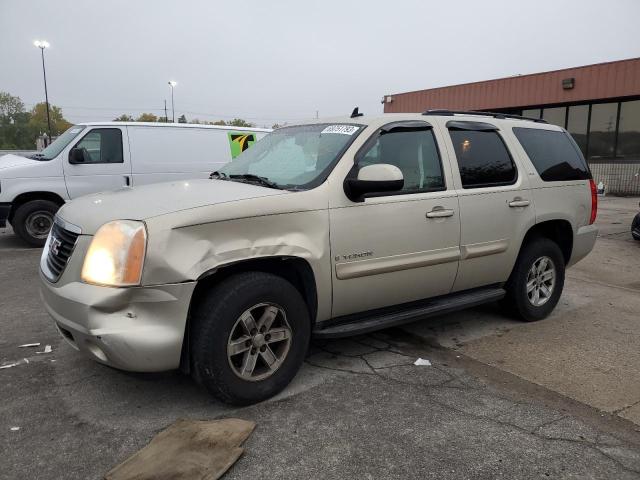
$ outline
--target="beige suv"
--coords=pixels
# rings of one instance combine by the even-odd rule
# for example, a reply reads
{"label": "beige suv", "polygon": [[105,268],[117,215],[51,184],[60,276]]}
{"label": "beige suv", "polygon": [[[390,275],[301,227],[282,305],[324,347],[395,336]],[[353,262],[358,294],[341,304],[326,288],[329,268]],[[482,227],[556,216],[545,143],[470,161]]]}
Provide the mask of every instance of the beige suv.
{"label": "beige suv", "polygon": [[75,348],[102,363],[124,370],[151,372],[182,368],[222,401],[243,405],[271,397],[289,383],[303,362],[311,337],[332,338],[368,332],[488,302],[500,301],[508,312],[528,322],[544,318],[555,308],[563,288],[565,269],[587,255],[595,243],[596,191],[587,166],[571,136],[558,126],[502,114],[438,111],[365,117],[355,111],[350,117],[311,122],[276,130],[206,180],[178,181],[86,196],[64,205],[57,216],[41,259],[42,297],[62,336]]}

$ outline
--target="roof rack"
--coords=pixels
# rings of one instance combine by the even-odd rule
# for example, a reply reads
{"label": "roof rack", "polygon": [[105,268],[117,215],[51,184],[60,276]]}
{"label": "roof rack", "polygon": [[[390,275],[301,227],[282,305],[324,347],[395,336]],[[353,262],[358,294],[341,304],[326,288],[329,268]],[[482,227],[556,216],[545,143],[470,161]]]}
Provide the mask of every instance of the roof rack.
{"label": "roof rack", "polygon": [[500,119],[513,119],[533,121],[534,122],[547,124],[548,122],[542,119],[511,114],[495,112],[471,111],[458,111],[443,109],[433,109],[431,110],[427,110],[421,114],[424,115],[431,115],[452,116],[456,114],[467,115],[488,116]]}

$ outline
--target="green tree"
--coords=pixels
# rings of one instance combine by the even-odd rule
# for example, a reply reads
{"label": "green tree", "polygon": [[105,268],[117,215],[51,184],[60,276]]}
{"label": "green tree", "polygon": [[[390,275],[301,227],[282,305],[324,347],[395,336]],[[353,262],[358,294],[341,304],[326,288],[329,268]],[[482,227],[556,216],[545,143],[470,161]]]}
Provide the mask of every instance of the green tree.
{"label": "green tree", "polygon": [[19,97],[13,96],[6,92],[0,92],[0,148],[5,149],[31,149],[35,148],[35,144],[34,137],[29,126],[30,113],[26,112],[23,103]]}
{"label": "green tree", "polygon": [[134,120],[135,119],[131,116],[127,114],[123,114],[121,115],[113,120],[113,121],[126,122],[133,122]]}
{"label": "green tree", "polygon": [[277,123],[275,123],[270,127],[274,130],[282,127],[283,126]]}
{"label": "green tree", "polygon": [[0,92],[0,116],[14,117],[18,114],[24,112],[24,104],[19,97],[13,96],[7,92]]}
{"label": "green tree", "polygon": [[244,120],[239,118],[236,118],[232,120],[227,122],[226,121],[226,125],[238,127],[254,127],[254,124],[248,122]]}
{"label": "green tree", "polygon": [[141,122],[157,122],[159,118],[155,115],[151,113],[142,113],[136,120],[136,121]]}
{"label": "green tree", "polygon": [[224,126],[228,124],[223,120],[217,120],[219,121],[211,122],[211,125],[213,125]]}
{"label": "green tree", "polygon": [[[32,110],[29,121],[29,125],[32,130],[33,140],[41,133],[48,133],[48,127],[46,103],[42,102],[35,105]],[[61,108],[50,104],[49,108],[51,125],[51,136],[58,136],[73,125],[65,119],[64,119]]]}

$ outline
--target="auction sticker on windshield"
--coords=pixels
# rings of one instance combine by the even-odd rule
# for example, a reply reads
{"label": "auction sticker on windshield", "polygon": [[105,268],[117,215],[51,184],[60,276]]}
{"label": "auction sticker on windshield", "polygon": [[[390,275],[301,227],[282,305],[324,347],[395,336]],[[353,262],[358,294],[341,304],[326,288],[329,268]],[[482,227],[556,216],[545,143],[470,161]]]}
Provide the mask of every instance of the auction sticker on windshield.
{"label": "auction sticker on windshield", "polygon": [[342,134],[349,135],[353,135],[359,128],[358,126],[350,125],[331,125],[324,128],[321,132],[321,134],[332,133]]}

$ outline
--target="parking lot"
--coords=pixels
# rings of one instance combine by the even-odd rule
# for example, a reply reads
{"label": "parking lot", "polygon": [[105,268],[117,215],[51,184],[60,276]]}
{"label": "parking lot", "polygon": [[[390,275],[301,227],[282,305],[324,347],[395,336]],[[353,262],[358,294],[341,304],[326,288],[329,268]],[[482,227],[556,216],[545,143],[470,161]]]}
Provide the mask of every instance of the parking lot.
{"label": "parking lot", "polygon": [[[0,283],[2,287],[0,353],[0,368],[0,442],[3,446],[0,479],[97,479],[149,442],[153,435],[180,418],[205,419],[232,417],[254,420],[258,426],[245,445],[246,453],[224,478],[505,478],[640,478],[640,243],[632,241],[628,226],[638,209],[638,198],[602,197],[599,212],[600,237],[591,256],[567,272],[565,291],[555,312],[542,322],[526,324],[510,320],[492,305],[352,339],[314,343],[302,371],[286,391],[270,401],[247,408],[230,408],[214,401],[187,378],[178,374],[131,374],[110,369],[80,356],[60,338],[38,299],[38,251],[24,247],[9,229],[0,229]],[[432,366],[414,366],[418,357],[429,359]],[[19,348],[35,342],[40,346]]]}

